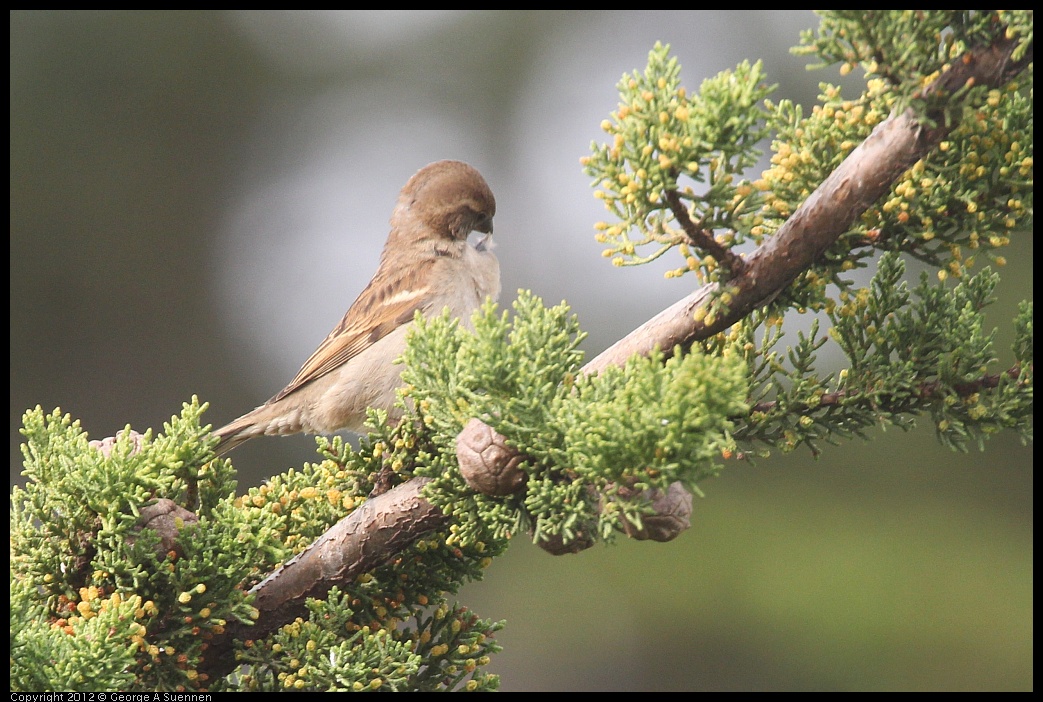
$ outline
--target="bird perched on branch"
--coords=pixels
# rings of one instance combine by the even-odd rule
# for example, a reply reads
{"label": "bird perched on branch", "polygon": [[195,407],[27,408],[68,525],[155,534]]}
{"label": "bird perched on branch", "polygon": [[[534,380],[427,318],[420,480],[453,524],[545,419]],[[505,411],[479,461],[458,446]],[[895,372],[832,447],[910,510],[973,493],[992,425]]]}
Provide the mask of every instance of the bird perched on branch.
{"label": "bird perched on branch", "polygon": [[[418,310],[426,316],[438,315],[447,307],[453,316],[466,320],[488,295],[495,300],[500,290],[499,262],[491,250],[495,199],[480,172],[461,161],[445,160],[429,164],[414,174],[402,189],[390,220],[391,227],[376,273],[342,319],[308,359],[293,380],[267,402],[214,432],[221,439],[215,450],[219,456],[254,436],[334,432],[343,429],[361,433],[368,406],[387,410],[391,419],[396,418],[394,403],[402,367],[393,363],[404,350],[406,331]],[[486,234],[472,245],[467,238],[473,232]]]}

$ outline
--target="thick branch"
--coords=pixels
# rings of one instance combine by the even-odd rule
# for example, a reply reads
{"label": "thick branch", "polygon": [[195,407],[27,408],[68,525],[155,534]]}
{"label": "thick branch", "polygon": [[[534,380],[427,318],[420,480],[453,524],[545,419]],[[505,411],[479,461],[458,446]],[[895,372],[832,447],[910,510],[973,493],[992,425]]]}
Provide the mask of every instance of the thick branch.
{"label": "thick branch", "polygon": [[332,587],[348,584],[358,576],[385,564],[403,550],[429,533],[445,526],[449,518],[419,495],[429,479],[414,478],[391,490],[369,500],[335,525],[315,542],[251,589],[256,596],[254,603],[260,614],[254,626],[230,623],[222,636],[210,642],[199,670],[214,678],[229,674],[236,666],[232,649],[234,641],[259,638],[305,614],[305,599],[324,597]]}

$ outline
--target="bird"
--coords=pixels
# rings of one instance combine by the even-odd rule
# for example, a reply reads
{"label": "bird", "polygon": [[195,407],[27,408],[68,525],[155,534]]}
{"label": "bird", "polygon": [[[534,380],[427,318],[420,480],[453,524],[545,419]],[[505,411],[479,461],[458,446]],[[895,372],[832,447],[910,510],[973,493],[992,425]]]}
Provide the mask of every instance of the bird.
{"label": "bird", "polygon": [[[265,403],[213,432],[220,439],[214,450],[219,457],[247,440],[264,435],[285,435],[298,433],[327,434],[342,430],[363,434],[367,406],[387,410],[390,422],[399,419],[402,411],[394,406],[403,366],[395,362],[405,349],[406,333],[418,311],[427,317],[439,315],[445,309],[468,326],[472,312],[482,305],[487,297],[496,300],[500,291],[500,266],[492,248],[493,219],[496,207],[494,195],[479,171],[463,161],[443,160],[426,165],[415,173],[402,188],[390,219],[390,229],[376,272],[343,317],[285,387]],[[473,231],[483,235],[470,240]]]}

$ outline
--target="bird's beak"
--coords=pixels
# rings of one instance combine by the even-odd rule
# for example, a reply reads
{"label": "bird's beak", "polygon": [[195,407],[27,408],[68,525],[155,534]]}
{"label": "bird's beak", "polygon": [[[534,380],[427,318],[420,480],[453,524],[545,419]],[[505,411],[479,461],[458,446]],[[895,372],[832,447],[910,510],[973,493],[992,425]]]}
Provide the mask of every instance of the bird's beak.
{"label": "bird's beak", "polygon": [[479,237],[475,240],[474,245],[475,250],[479,252],[483,252],[491,250],[493,247],[494,243],[492,239],[492,233],[490,232]]}

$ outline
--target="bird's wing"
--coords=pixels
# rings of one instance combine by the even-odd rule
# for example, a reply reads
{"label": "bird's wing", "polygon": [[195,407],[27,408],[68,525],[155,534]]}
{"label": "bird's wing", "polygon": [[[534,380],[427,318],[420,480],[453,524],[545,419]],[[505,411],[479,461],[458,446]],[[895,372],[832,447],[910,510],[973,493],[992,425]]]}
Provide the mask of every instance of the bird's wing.
{"label": "bird's wing", "polygon": [[412,321],[417,310],[424,310],[431,297],[429,288],[430,266],[418,266],[398,271],[390,275],[380,275],[389,268],[382,265],[380,271],[363,291],[339,323],[304,364],[294,379],[282,390],[270,400],[269,404],[280,400],[306,384],[323,376],[344,364],[399,327]]}

